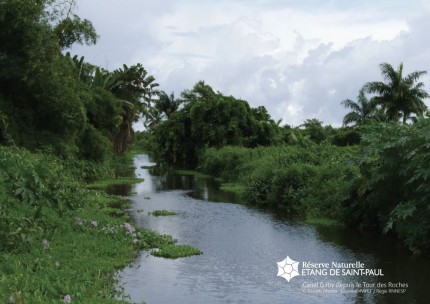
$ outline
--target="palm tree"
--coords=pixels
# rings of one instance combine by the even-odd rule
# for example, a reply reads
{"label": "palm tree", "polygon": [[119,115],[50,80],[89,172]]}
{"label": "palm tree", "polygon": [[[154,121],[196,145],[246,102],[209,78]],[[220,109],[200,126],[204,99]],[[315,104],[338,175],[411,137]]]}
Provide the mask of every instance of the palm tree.
{"label": "palm tree", "polygon": [[357,98],[357,102],[347,99],[341,102],[344,107],[353,110],[346,114],[343,120],[343,125],[345,126],[352,123],[354,124],[353,126],[363,125],[365,123],[377,117],[375,114],[377,109],[374,103],[368,100],[365,94],[364,87],[359,92],[359,94]]}
{"label": "palm tree", "polygon": [[162,91],[157,95],[159,95],[159,99],[155,102],[155,108],[159,110],[167,119],[171,116],[172,113],[176,112],[179,108],[179,107],[183,100],[177,99],[176,100],[173,92],[169,95],[163,91]]}
{"label": "palm tree", "polygon": [[122,120],[119,132],[113,135],[113,140],[114,148],[118,154],[122,154],[129,146],[131,142],[131,135],[132,123],[138,120],[142,114],[146,114],[151,106],[150,103],[154,101],[152,97],[158,93],[155,88],[158,86],[153,76],[148,74],[147,72],[141,64],[138,64],[130,67],[123,65],[123,69],[118,69],[113,72],[114,81],[110,86],[110,90],[114,96],[123,101],[123,109]]}
{"label": "palm tree", "polygon": [[423,101],[423,99],[430,97],[430,95],[423,89],[424,85],[423,82],[418,82],[419,78],[428,72],[424,71],[416,71],[403,78],[403,63],[400,64],[396,71],[388,62],[380,64],[381,73],[386,82],[370,82],[364,85],[364,89],[369,93],[378,94],[371,100],[377,105],[381,106],[388,120],[399,121],[401,118],[404,124],[409,119],[413,119],[413,114],[419,117],[422,117],[424,112],[427,108]]}

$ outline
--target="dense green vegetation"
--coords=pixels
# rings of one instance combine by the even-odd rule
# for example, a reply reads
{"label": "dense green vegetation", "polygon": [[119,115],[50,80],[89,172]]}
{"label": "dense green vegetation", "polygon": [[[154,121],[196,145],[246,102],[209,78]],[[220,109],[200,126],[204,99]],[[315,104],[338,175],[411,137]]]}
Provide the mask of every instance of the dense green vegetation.
{"label": "dense green vegetation", "polygon": [[246,202],[277,208],[281,208],[297,216],[304,218],[310,218],[321,217],[339,220],[343,213],[342,201],[348,198],[350,181],[358,176],[358,169],[353,164],[352,160],[356,155],[357,147],[338,147],[328,144],[316,144],[312,143],[305,147],[299,146],[292,146],[264,147],[252,149],[240,147],[226,147],[219,149],[208,149],[202,157],[200,165],[202,170],[221,177],[227,183],[239,183],[242,187],[242,192]]}
{"label": "dense green vegetation", "polygon": [[110,187],[111,186],[117,185],[132,184],[139,183],[144,181],[145,180],[141,178],[129,177],[119,177],[117,178],[100,180],[87,184],[87,187],[91,189],[95,189],[104,190]]}
{"label": "dense green vegetation", "polygon": [[[359,229],[371,229],[396,236],[416,254],[430,252],[430,185],[430,119],[423,101],[428,95],[420,78],[427,72],[419,71],[404,76],[402,63],[397,69],[386,63],[380,65],[383,81],[367,82],[360,91],[357,101],[345,100],[341,103],[351,111],[345,115],[343,128],[326,127],[318,118],[307,119],[301,126],[294,127],[274,121],[263,106],[252,108],[247,101],[216,92],[202,80],[191,89],[183,91],[178,99],[157,89],[158,84],[140,63],[110,71],[100,68],[66,52],[74,43],[93,44],[99,39],[91,22],[73,14],[74,1],[34,0],[0,1],[0,148],[0,302],[53,303],[66,299],[81,303],[116,303],[114,296],[121,293],[114,288],[113,273],[132,259],[136,250],[154,248],[153,255],[173,258],[202,253],[191,246],[176,245],[172,237],[133,227],[123,210],[125,201],[89,188],[104,188],[111,183],[140,181],[130,178],[129,152],[131,145],[151,152],[161,163],[200,170],[221,180],[223,189],[240,193],[248,203],[280,209],[310,223],[347,225]],[[146,132],[135,133],[131,126],[141,117],[145,119]]]}
{"label": "dense green vegetation", "polygon": [[130,178],[130,149],[133,134],[132,125],[143,113],[148,113],[157,85],[141,64],[110,71],[95,66],[65,52],[75,43],[95,44],[98,38],[92,23],[73,14],[75,1],[35,0],[0,1],[0,136],[0,303],[57,303],[61,301],[77,303],[120,303],[114,296],[121,296],[121,287],[115,288],[114,273],[133,259],[137,250],[155,248],[169,248],[157,251],[158,256],[179,257],[202,253],[196,249],[175,244],[176,240],[149,230],[133,228],[128,215],[123,210],[129,207],[123,199],[90,189],[106,187],[110,184],[141,182],[141,179]]}
{"label": "dense green vegetation", "polygon": [[75,1],[51,1],[13,0],[0,3],[0,25],[3,30],[0,34],[0,102],[1,131],[0,143],[17,145],[32,149],[56,154],[64,158],[73,158],[104,162],[111,161],[113,153],[123,154],[131,144],[132,123],[146,110],[157,86],[154,77],[150,76],[141,64],[121,68],[111,72],[85,62],[83,58],[73,57],[60,51],[76,43],[96,43],[97,36],[89,20],[82,20],[77,16],[64,15],[63,11],[69,11]]}
{"label": "dense green vegetation", "polygon": [[192,90],[187,90],[182,93],[180,102],[183,106],[180,110],[172,111],[170,107],[166,119],[152,125],[151,134],[157,144],[157,153],[153,154],[158,156],[160,161],[164,161],[170,164],[196,164],[198,156],[205,148],[214,147],[221,147],[227,145],[242,145],[248,147],[253,147],[261,145],[271,145],[281,141],[281,133],[279,128],[273,127],[276,123],[272,120],[264,107],[252,109],[246,101],[236,99],[231,96],[225,96],[215,91],[203,82],[198,82]]}
{"label": "dense green vegetation", "polygon": [[[57,157],[39,153],[34,153],[14,147],[0,147],[0,254],[0,302],[8,303],[10,296],[18,303],[56,303],[68,294],[75,303],[117,303],[113,296],[121,296],[120,289],[114,289],[115,280],[113,275],[119,267],[124,266],[134,258],[136,249],[161,248],[155,255],[175,258],[202,253],[196,249],[184,251],[184,245],[176,245],[176,240],[166,235],[160,235],[152,231],[134,227],[130,222],[129,216],[123,209],[127,209],[127,203],[123,198],[84,188],[80,179],[73,175],[73,170],[66,170],[65,162]],[[164,253],[163,248],[169,248],[168,253]]]}
{"label": "dense green vegetation", "polygon": [[168,244],[166,245],[160,246],[160,248],[161,249],[152,251],[151,254],[158,257],[161,257],[173,259],[180,257],[185,257],[202,254],[203,253],[199,250],[189,245],[172,245]]}
{"label": "dense green vegetation", "polygon": [[366,83],[360,91],[356,102],[348,99],[340,103],[352,111],[345,115],[343,128],[326,127],[317,119],[308,119],[301,125],[295,128],[274,122],[263,107],[252,109],[246,102],[214,92],[211,88],[202,82],[197,83],[193,89],[182,93],[181,107],[176,107],[165,118],[152,125],[145,134],[140,135],[142,145],[160,157],[160,161],[173,165],[189,166],[222,180],[221,189],[239,193],[245,202],[283,210],[310,223],[340,225],[346,225],[358,229],[371,229],[398,237],[415,253],[430,253],[428,201],[428,163],[430,123],[423,100],[429,96],[418,79],[427,72],[419,70],[403,77],[403,64],[396,69],[384,62],[380,67],[384,82],[377,81]]}

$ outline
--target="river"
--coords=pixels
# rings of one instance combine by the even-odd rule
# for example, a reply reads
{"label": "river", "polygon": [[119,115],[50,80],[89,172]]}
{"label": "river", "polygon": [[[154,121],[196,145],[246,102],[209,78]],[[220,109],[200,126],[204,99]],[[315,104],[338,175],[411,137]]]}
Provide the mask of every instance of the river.
{"label": "river", "polygon": [[[220,191],[215,181],[176,174],[160,174],[151,169],[145,169],[140,167],[154,165],[146,154],[135,157],[136,176],[146,179],[141,183],[133,186],[130,198],[132,207],[130,211],[136,225],[172,235],[181,244],[189,244],[203,251],[202,255],[172,260],[150,256],[148,251],[141,252],[134,262],[122,271],[120,283],[133,302],[144,301],[149,304],[160,303],[356,303],[430,303],[429,285],[430,281],[430,260],[412,256],[396,241],[339,228],[315,227],[266,211],[236,203],[234,194]],[[278,275],[278,263],[288,257],[296,261],[298,276],[288,277],[293,268],[282,263],[281,275],[287,271],[288,280]],[[177,212],[176,216],[156,217],[148,214],[158,208]],[[361,269],[374,272],[367,276],[350,274]],[[346,263],[341,266],[333,263]]]}

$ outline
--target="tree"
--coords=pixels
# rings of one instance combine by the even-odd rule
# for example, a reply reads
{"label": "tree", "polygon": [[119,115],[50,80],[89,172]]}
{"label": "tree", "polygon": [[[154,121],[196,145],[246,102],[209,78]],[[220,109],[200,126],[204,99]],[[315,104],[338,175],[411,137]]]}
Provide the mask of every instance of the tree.
{"label": "tree", "polygon": [[316,143],[320,143],[327,138],[327,135],[323,126],[322,127],[323,122],[315,118],[311,119],[306,119],[304,123],[298,127],[300,128],[304,128],[302,132],[306,136],[308,136],[310,140],[314,141]]}
{"label": "tree", "polygon": [[71,47],[75,43],[81,44],[91,45],[96,43],[98,37],[96,33],[95,29],[90,21],[86,19],[82,20],[77,15],[73,15],[73,17],[67,17],[59,23],[55,27],[54,31],[58,38],[61,49],[66,49]]}
{"label": "tree", "polygon": [[419,78],[427,73],[426,71],[416,71],[403,78],[403,63],[400,64],[396,71],[388,62],[380,64],[381,73],[386,82],[370,82],[365,84],[364,89],[366,92],[377,94],[372,99],[373,103],[380,106],[388,120],[397,121],[402,120],[404,124],[409,119],[413,119],[415,114],[415,116],[422,117],[424,112],[427,108],[422,99],[428,98],[430,96],[423,88],[425,83],[421,82],[418,82]]}
{"label": "tree", "polygon": [[85,121],[85,111],[79,93],[79,87],[70,67],[60,52],[59,41],[55,35],[46,12],[51,1],[13,0],[0,2],[0,56],[0,106],[9,123],[8,131],[13,141],[17,144],[32,148],[37,147],[52,148],[64,156],[72,155],[76,149],[75,142],[83,128]]}
{"label": "tree", "polygon": [[113,72],[114,80],[109,87],[109,89],[113,94],[116,97],[123,101],[123,107],[122,122],[118,132],[114,134],[112,139],[115,151],[119,154],[121,154],[128,148],[131,143],[131,137],[132,123],[137,121],[143,113],[147,112],[150,107],[153,100],[153,96],[158,93],[155,88],[158,86],[153,76],[148,74],[145,68],[140,63],[129,67],[123,64],[123,68],[118,69]]}
{"label": "tree", "polygon": [[159,99],[155,101],[155,108],[157,109],[168,119],[171,115],[172,114],[178,110],[183,100],[177,99],[176,100],[173,92],[169,95],[163,91],[162,91],[158,94],[159,98]]}
{"label": "tree", "polygon": [[202,81],[198,81],[192,90],[185,90],[181,95],[184,106],[169,117],[169,119],[161,121],[152,128],[156,144],[153,148],[157,155],[163,160],[172,164],[179,164],[196,165],[198,157],[207,148],[214,147],[219,148],[227,145],[251,147],[270,145],[281,141],[281,130],[271,118],[264,107],[252,109],[246,101],[227,96],[215,91]]}
{"label": "tree", "polygon": [[375,112],[377,111],[375,104],[371,101],[366,98],[364,87],[359,92],[359,94],[357,98],[357,102],[347,99],[341,102],[344,107],[353,110],[346,114],[343,120],[343,123],[345,126],[352,123],[355,126],[362,125],[371,120],[376,118]]}

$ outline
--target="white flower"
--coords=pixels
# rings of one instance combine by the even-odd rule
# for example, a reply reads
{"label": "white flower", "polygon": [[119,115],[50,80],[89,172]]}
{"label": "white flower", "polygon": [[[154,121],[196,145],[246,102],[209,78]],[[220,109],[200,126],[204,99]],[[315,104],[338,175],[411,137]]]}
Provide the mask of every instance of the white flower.
{"label": "white flower", "polygon": [[126,223],[123,224],[123,227],[131,234],[133,234],[135,232],[135,228],[133,226],[126,222]]}

